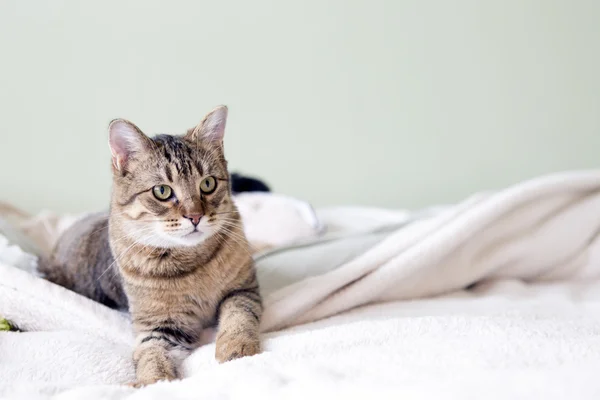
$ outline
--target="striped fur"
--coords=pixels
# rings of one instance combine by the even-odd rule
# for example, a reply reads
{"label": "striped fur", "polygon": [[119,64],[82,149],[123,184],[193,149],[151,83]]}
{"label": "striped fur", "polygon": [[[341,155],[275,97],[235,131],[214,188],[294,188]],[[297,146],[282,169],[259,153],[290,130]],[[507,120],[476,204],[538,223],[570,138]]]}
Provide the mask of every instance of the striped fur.
{"label": "striped fur", "polygon": [[[260,353],[260,345],[258,332],[262,309],[262,304],[254,267],[238,211],[232,201],[226,161],[223,153],[222,140],[227,108],[221,107],[212,112],[196,127],[183,136],[160,135],[150,139],[131,123],[121,120],[111,127],[111,149],[113,153],[113,191],[110,213],[95,215],[80,221],[61,237],[51,258],[39,266],[48,279],[112,307],[130,310],[136,337],[136,348],[134,354],[138,386],[177,378],[180,360],[199,345],[203,330],[217,326],[216,358],[220,362]],[[155,185],[169,185],[173,190],[174,196],[166,201],[157,200],[152,189]],[[214,193],[206,194],[199,189],[200,182],[208,176],[216,177],[217,185]],[[201,215],[196,233],[190,215]]]}

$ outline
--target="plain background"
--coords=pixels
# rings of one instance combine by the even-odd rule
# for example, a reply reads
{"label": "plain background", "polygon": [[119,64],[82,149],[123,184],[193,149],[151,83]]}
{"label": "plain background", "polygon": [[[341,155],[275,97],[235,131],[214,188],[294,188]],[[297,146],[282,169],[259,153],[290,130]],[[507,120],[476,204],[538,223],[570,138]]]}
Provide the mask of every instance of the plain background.
{"label": "plain background", "polygon": [[4,0],[0,2],[0,169],[2,189],[0,198],[29,210],[83,211],[107,208],[110,188],[110,157],[106,142],[106,124],[115,117],[129,118],[148,133],[179,133],[196,124],[213,106],[224,103],[231,107],[225,146],[233,169],[264,178],[277,191],[307,199],[316,205],[353,204],[410,208],[457,201],[475,191],[499,188],[536,175],[567,169],[592,168],[600,165],[600,0],[409,1],[385,0],[124,1]]}

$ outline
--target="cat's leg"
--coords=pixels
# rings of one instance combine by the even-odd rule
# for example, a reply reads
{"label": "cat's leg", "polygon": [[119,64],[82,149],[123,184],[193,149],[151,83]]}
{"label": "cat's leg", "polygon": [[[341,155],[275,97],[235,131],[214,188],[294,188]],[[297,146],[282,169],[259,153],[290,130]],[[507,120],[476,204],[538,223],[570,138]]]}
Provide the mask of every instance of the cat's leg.
{"label": "cat's leg", "polygon": [[151,384],[160,381],[170,381],[178,378],[178,370],[182,362],[187,356],[191,352],[191,348],[179,342],[172,336],[161,331],[161,327],[156,329],[138,334],[136,340],[136,346],[133,357],[136,374],[136,381],[133,386],[139,387]]}
{"label": "cat's leg", "polygon": [[216,340],[216,359],[220,363],[246,356],[251,356],[260,353],[259,329],[260,319],[262,312],[262,304],[257,284],[247,289],[239,289],[231,291],[222,299],[218,310],[219,314],[218,329]]}

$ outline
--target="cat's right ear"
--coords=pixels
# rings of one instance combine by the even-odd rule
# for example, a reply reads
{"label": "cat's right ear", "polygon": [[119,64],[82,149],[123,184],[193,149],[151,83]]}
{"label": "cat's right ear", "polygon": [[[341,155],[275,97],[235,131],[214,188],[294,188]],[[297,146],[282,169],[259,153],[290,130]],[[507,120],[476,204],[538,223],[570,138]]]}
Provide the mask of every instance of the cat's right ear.
{"label": "cat's right ear", "polygon": [[150,144],[150,140],[135,124],[123,119],[114,119],[109,125],[109,146],[111,151],[113,166],[117,171],[122,172],[127,168],[127,163],[134,154],[146,150]]}

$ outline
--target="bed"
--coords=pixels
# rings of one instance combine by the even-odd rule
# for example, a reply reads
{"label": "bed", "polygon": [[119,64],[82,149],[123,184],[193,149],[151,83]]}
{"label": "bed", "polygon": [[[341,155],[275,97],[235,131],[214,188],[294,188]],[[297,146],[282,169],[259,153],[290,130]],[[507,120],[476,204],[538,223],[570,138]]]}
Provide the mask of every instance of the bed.
{"label": "bed", "polygon": [[184,380],[160,383],[137,390],[123,385],[133,380],[131,353],[133,340],[127,315],[111,310],[40,279],[28,271],[0,261],[0,313],[26,332],[0,332],[0,394],[7,397],[67,398],[258,398],[405,398],[428,399],[451,398],[493,398],[596,399],[600,394],[600,298],[600,171],[576,171],[540,177],[494,193],[479,193],[461,203],[414,212],[357,208],[334,208],[317,210],[313,218],[305,207],[301,213],[305,232],[273,247],[264,243],[255,255],[266,307],[262,325],[264,353],[220,365],[214,361],[214,345],[209,343],[197,350],[183,363]]}

